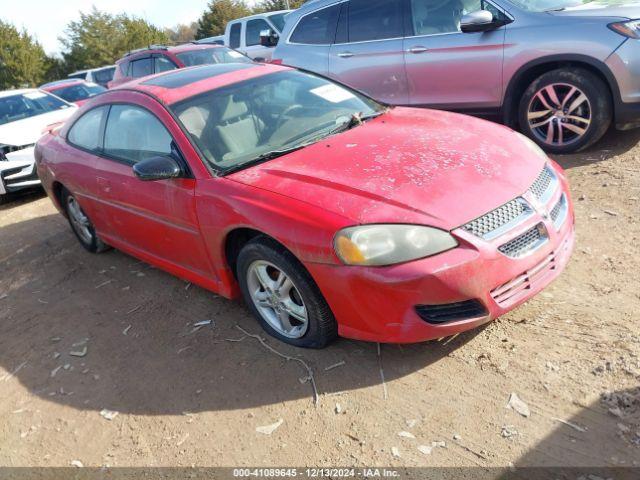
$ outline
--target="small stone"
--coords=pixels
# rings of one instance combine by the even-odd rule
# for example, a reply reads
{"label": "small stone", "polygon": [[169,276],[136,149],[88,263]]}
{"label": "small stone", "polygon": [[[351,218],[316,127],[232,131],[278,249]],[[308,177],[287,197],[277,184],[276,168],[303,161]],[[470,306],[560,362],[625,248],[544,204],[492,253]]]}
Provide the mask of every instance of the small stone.
{"label": "small stone", "polygon": [[425,455],[429,455],[432,453],[433,447],[425,445],[421,445],[417,447],[417,448],[419,452]]}
{"label": "small stone", "polygon": [[415,439],[415,436],[411,433],[406,431],[402,431],[398,433],[398,435],[399,437],[411,439]]}
{"label": "small stone", "polygon": [[278,421],[270,425],[262,426],[256,428],[256,432],[266,435],[270,435],[274,432],[282,425],[284,421],[283,419],[279,419]]}
{"label": "small stone", "polygon": [[444,441],[435,441],[431,444],[433,448],[446,448],[446,442]]}
{"label": "small stone", "polygon": [[454,440],[459,441],[461,440],[461,436],[458,434],[454,434],[453,437]]}
{"label": "small stone", "polygon": [[501,432],[501,436],[504,438],[511,438],[518,435],[518,432],[513,425],[506,425],[502,427]]}
{"label": "small stone", "polygon": [[397,458],[400,458],[401,456],[399,449],[396,447],[392,447],[391,451],[393,456]]}
{"label": "small stone", "polygon": [[341,414],[342,412],[343,411],[341,406],[340,403],[336,403],[335,406],[335,413],[337,414]]}
{"label": "small stone", "polygon": [[71,466],[78,468],[83,468],[84,466],[82,462],[78,460],[73,460],[70,462]]}
{"label": "small stone", "polygon": [[530,410],[528,406],[525,402],[520,399],[516,393],[511,393],[507,406],[507,408],[512,409],[524,417],[530,417]]}
{"label": "small stone", "polygon": [[105,409],[103,409],[100,413],[101,416],[107,420],[111,421],[112,420],[120,413],[118,412]]}

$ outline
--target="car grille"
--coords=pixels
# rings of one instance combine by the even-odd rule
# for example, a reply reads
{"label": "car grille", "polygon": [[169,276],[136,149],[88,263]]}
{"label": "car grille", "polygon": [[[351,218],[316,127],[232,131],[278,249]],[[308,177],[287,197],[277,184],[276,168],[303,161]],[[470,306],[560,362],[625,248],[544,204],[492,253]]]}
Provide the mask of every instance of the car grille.
{"label": "car grille", "polygon": [[428,323],[437,325],[455,321],[459,321],[484,317],[489,314],[483,304],[477,300],[469,300],[467,301],[441,305],[423,305],[415,307],[416,311],[420,318]]}
{"label": "car grille", "polygon": [[540,223],[526,232],[501,246],[497,249],[503,254],[513,258],[517,258],[525,255],[535,249],[543,243],[547,241],[548,237],[546,229],[543,223]]}
{"label": "car grille", "polygon": [[20,146],[16,146],[0,144],[0,161],[5,161],[9,159],[5,156],[10,153],[28,148],[35,145],[36,144],[32,144]]}
{"label": "car grille", "polygon": [[463,226],[463,229],[475,235],[483,238],[494,237],[503,229],[508,225],[524,216],[532,213],[532,209],[523,199],[519,197],[507,203],[487,214]]}
{"label": "car grille", "polygon": [[568,210],[568,205],[567,198],[564,193],[552,209],[550,213],[550,217],[556,229],[560,229],[566,218]]}
{"label": "car grille", "polygon": [[530,188],[530,192],[540,201],[544,201],[552,192],[551,188],[554,183],[555,185],[556,179],[555,174],[551,170],[551,168],[546,164],[542,171],[533,184]]}
{"label": "car grille", "polygon": [[491,291],[491,295],[498,305],[502,307],[506,307],[516,302],[525,295],[550,273],[556,270],[556,253],[552,251],[542,262],[503,285]]}

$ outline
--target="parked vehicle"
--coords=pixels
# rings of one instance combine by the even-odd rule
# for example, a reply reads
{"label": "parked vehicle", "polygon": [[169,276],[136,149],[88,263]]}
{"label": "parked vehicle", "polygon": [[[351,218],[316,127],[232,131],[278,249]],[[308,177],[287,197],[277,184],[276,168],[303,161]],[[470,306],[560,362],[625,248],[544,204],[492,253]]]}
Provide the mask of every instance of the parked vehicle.
{"label": "parked vehicle", "polygon": [[97,84],[75,79],[66,79],[45,84],[40,87],[41,90],[52,93],[70,103],[73,103],[79,106],[83,104],[89,99],[100,93],[106,91],[106,88]]}
{"label": "parked vehicle", "polygon": [[453,113],[387,106],[322,77],[266,63],[204,66],[157,75],[102,94],[86,104],[62,130],[47,135],[37,145],[38,172],[50,197],[68,219],[81,244],[90,252],[100,252],[112,246],[231,299],[242,295],[268,334],[299,347],[324,347],[338,335],[376,342],[414,342],[453,335],[491,321],[534,296],[558,276],[567,263],[574,241],[574,219],[566,179],[561,169],[526,137],[490,122]]}
{"label": "parked vehicle", "polygon": [[[281,11],[267,12],[242,18],[229,22],[226,27],[225,34],[225,45],[235,49],[243,53],[249,57],[257,61],[270,61],[277,37],[283,30],[285,23],[285,17],[293,10],[283,10]],[[273,43],[266,45],[262,45],[261,40],[261,34],[264,32],[271,37]]]}
{"label": "parked vehicle", "polygon": [[66,120],[78,108],[61,99],[48,93],[33,89],[11,90],[0,92],[0,204],[8,198],[8,194],[40,185],[35,168],[34,155],[34,145],[49,125]]}
{"label": "parked vehicle", "polygon": [[95,83],[104,87],[107,87],[108,82],[112,81],[116,67],[112,65],[98,68],[78,71],[69,75],[68,78],[84,80],[91,83]]}
{"label": "parked vehicle", "polygon": [[157,45],[133,51],[129,53],[116,62],[116,72],[113,79],[109,84],[109,89],[137,78],[171,70],[205,64],[234,63],[251,63],[250,59],[242,54],[227,47],[216,45],[206,45],[191,43],[177,46],[167,46]]}
{"label": "parked vehicle", "polygon": [[306,4],[289,16],[282,36],[273,55],[274,62],[302,68],[335,78],[380,100],[398,105],[427,106],[494,117],[520,130],[549,152],[566,153],[583,149],[600,139],[613,121],[619,129],[640,126],[640,21],[640,3],[630,2],[620,6],[605,6],[606,2],[574,0],[359,0],[318,0]]}
{"label": "parked vehicle", "polygon": [[216,36],[204,38],[196,41],[195,43],[204,44],[210,44],[225,45],[225,36],[223,35],[218,35],[220,36]]}

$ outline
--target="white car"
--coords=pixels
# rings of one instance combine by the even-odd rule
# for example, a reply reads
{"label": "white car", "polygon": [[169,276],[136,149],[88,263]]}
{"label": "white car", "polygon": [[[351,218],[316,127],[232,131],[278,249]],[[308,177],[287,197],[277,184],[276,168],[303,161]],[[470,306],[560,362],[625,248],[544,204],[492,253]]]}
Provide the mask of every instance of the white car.
{"label": "white car", "polygon": [[7,198],[7,194],[20,190],[33,187],[40,184],[35,168],[34,145],[48,126],[64,121],[76,111],[77,107],[55,96],[36,89],[25,89],[23,90],[10,90],[0,92],[0,204]]}
{"label": "white car", "polygon": [[285,23],[285,18],[292,10],[277,11],[262,13],[230,21],[226,26],[225,35],[225,45],[246,55],[256,61],[260,61],[267,62],[271,60],[273,50],[273,46],[263,46],[261,42],[261,33],[269,31],[274,38],[280,35],[283,30]]}

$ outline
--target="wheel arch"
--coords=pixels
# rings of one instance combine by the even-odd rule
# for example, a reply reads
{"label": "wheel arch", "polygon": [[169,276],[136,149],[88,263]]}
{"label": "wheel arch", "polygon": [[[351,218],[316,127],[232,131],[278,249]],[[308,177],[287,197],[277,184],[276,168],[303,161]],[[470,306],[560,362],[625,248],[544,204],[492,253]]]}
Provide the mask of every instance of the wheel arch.
{"label": "wheel arch", "polygon": [[518,108],[519,100],[532,82],[541,75],[550,71],[563,68],[582,68],[595,74],[608,85],[611,97],[614,119],[616,114],[616,107],[620,100],[620,92],[614,75],[605,63],[591,57],[583,55],[552,55],[536,59],[522,66],[511,79],[506,89],[502,115],[504,124],[513,128],[517,126]]}
{"label": "wheel arch", "polygon": [[63,204],[63,198],[62,196],[64,191],[68,189],[59,181],[54,181],[51,186],[53,195],[53,198],[57,205],[58,209],[66,218],[67,212]]}

